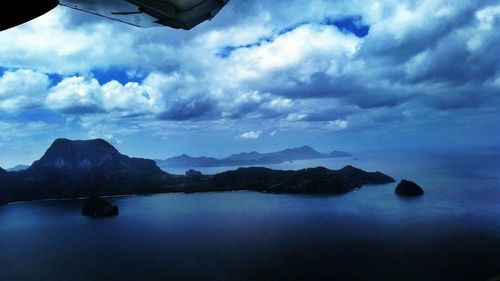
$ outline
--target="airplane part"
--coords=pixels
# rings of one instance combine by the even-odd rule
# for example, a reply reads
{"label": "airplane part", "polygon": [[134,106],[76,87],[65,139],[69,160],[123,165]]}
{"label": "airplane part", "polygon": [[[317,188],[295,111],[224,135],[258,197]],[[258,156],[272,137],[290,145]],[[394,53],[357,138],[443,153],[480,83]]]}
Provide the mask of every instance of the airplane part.
{"label": "airplane part", "polygon": [[136,26],[141,27],[167,26],[172,28],[188,30],[207,20],[211,20],[225,5],[230,0],[58,0],[46,0],[44,1],[34,1],[34,3],[30,3],[28,9],[26,3],[17,1],[15,4],[9,4],[9,9],[5,9],[5,14],[2,18],[0,25],[0,31],[5,29],[21,24],[39,16],[51,10],[58,4],[104,17]]}
{"label": "airplane part", "polygon": [[0,30],[4,30],[21,24],[33,19],[46,13],[54,8],[58,5],[58,0],[45,0],[43,1],[34,1],[28,4],[24,1],[15,1],[8,3],[8,5],[4,3],[1,12],[2,16],[0,22]]}

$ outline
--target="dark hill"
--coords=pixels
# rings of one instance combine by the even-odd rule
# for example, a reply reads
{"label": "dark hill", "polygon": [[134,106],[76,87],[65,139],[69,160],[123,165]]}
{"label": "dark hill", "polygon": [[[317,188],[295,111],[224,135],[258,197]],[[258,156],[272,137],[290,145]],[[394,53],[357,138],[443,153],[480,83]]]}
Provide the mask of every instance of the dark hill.
{"label": "dark hill", "polygon": [[102,139],[84,140],[78,140],[74,141],[66,139],[56,139],[47,150],[40,160],[34,162],[29,169],[34,170],[46,168],[69,169],[91,169],[103,165],[108,162],[124,160],[129,157],[119,154],[118,150],[106,141]]}
{"label": "dark hill", "polygon": [[418,185],[414,182],[403,179],[397,186],[395,190],[395,193],[399,195],[408,196],[417,196],[422,195],[424,194],[424,190]]}
{"label": "dark hill", "polygon": [[303,146],[295,148],[287,149],[278,152],[270,153],[267,155],[278,157],[285,161],[287,161],[313,159],[327,158],[328,156],[320,153],[308,146]]}
{"label": "dark hill", "polygon": [[203,191],[203,189],[224,191],[241,190],[248,190],[273,193],[329,194],[347,192],[353,189],[358,188],[365,184],[381,184],[394,182],[394,179],[379,172],[369,173],[351,166],[347,166],[339,170],[332,170],[322,167],[311,168],[293,171],[274,170],[260,167],[240,168],[236,170],[219,173],[206,179],[205,186],[201,185],[197,188],[203,187],[198,191]]}
{"label": "dark hill", "polygon": [[120,154],[112,145],[101,139],[82,141],[73,141],[65,139],[56,139],[39,161],[35,161],[27,170],[10,173],[0,183],[0,188],[7,189],[11,187],[15,188],[15,192],[8,192],[8,201],[14,201],[53,198],[76,197],[95,195],[111,195],[135,193],[151,193],[162,192],[165,179],[168,175],[160,170],[152,160],[133,158]]}

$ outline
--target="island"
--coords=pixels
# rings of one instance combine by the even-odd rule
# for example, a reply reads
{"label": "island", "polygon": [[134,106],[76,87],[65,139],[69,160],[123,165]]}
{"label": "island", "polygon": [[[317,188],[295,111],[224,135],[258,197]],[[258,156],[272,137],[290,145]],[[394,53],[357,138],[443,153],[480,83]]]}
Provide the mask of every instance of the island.
{"label": "island", "polygon": [[186,168],[209,167],[232,166],[249,166],[262,165],[277,164],[299,160],[321,159],[330,158],[351,157],[352,155],[346,152],[340,151],[334,151],[328,154],[324,154],[320,153],[309,146],[304,145],[299,147],[291,148],[275,152],[267,153],[260,153],[255,151],[233,154],[227,157],[220,159],[212,157],[208,157],[204,156],[194,157],[184,154],[163,160],[156,160],[157,165],[164,170],[168,170],[170,168]]}
{"label": "island", "polygon": [[395,193],[399,195],[406,196],[419,196],[424,194],[424,192],[422,188],[414,182],[404,179],[396,186]]}
{"label": "island", "polygon": [[25,170],[29,168],[29,166],[28,165],[24,165],[20,164],[21,165],[17,165],[8,169],[7,170],[7,171],[12,172]]}
{"label": "island", "polygon": [[[394,182],[394,179],[380,172],[369,172],[350,166],[337,170],[332,170],[322,167],[309,168],[296,171],[275,170],[262,167],[247,167],[212,175],[206,175],[194,170],[189,171],[184,175],[175,175],[162,171],[153,160],[130,157],[122,154],[113,146],[103,139],[79,140],[56,139],[42,157],[25,170],[10,172],[4,170],[0,171],[0,202],[11,202],[48,199],[77,198],[95,196],[106,196],[179,192],[200,192],[245,190],[270,193],[315,194],[336,194],[348,192],[367,184],[382,184]],[[98,199],[93,199],[92,204],[100,204]]]}

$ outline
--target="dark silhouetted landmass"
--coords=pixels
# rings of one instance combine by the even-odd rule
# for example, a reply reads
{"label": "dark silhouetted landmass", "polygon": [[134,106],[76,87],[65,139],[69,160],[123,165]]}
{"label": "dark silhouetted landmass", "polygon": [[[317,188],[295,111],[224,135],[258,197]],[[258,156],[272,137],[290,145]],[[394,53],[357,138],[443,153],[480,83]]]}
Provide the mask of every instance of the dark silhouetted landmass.
{"label": "dark silhouetted landmass", "polygon": [[408,196],[416,196],[423,195],[424,193],[423,189],[418,185],[414,182],[403,179],[397,186],[395,190],[395,193],[399,195]]}
{"label": "dark silhouetted landmass", "polygon": [[115,216],[119,214],[119,210],[117,206],[112,204],[108,201],[104,199],[97,196],[92,196],[85,200],[84,204],[82,208],[82,215],[86,216],[95,217]]}
{"label": "dark silhouetted landmass", "polygon": [[[172,192],[196,192],[219,191],[248,190],[261,192],[282,193],[322,194],[347,192],[366,184],[379,184],[393,182],[392,178],[379,172],[371,173],[349,166],[336,170],[331,170],[321,167],[292,171],[284,171],[265,168],[243,168],[214,175],[205,175],[192,169],[184,175],[172,175],[160,170],[153,160],[129,157],[120,153],[109,143],[101,139],[81,141],[73,141],[65,139],[56,139],[42,157],[25,170],[14,172],[0,171],[0,202],[10,202],[31,200],[106,196],[130,194],[148,194]],[[311,150],[300,148],[301,157],[309,157]],[[243,155],[233,155],[233,158],[252,157],[255,153]],[[290,151],[278,152],[286,154]]]}
{"label": "dark silhouetted landmass", "polygon": [[367,172],[351,166],[347,166],[339,170],[332,170],[322,167],[311,168],[294,171],[273,170],[268,168],[256,167],[244,168],[240,168],[236,170],[224,172],[211,176],[206,176],[204,184],[198,184],[199,190],[195,187],[190,191],[202,191],[207,189],[220,191],[249,190],[261,192],[278,193],[309,194],[327,194],[344,193],[360,187],[365,184],[381,184],[394,182],[394,179],[380,172]]}
{"label": "dark silhouetted landmass", "polygon": [[153,160],[133,158],[120,154],[114,147],[105,141],[100,139],[84,141],[72,141],[65,139],[56,139],[39,161],[35,161],[26,171],[10,172],[0,178],[0,194],[9,201],[19,201],[54,198],[87,197],[91,195],[116,195],[134,193],[154,193],[163,191],[163,179],[166,175],[158,168]]}
{"label": "dark silhouetted landmass", "polygon": [[[6,178],[5,176],[7,173],[8,172],[0,167],[0,182],[1,180]],[[1,196],[1,192],[0,194],[0,206],[5,204],[8,203],[7,198],[5,196]]]}
{"label": "dark silhouetted landmass", "polygon": [[221,159],[210,157],[192,157],[185,154],[163,160],[156,160],[157,164],[162,168],[168,170],[168,168],[180,168],[184,167],[188,168],[205,167],[236,166],[249,166],[273,164],[277,164],[289,161],[327,158],[348,157],[353,156],[347,152],[335,151],[329,154],[322,154],[308,146],[300,146],[302,147],[293,148],[271,153],[260,153],[253,151],[254,152],[234,154],[228,157]]}
{"label": "dark silhouetted landmass", "polygon": [[25,170],[29,168],[31,166],[27,165],[17,165],[11,168],[7,169],[8,172],[13,172]]}

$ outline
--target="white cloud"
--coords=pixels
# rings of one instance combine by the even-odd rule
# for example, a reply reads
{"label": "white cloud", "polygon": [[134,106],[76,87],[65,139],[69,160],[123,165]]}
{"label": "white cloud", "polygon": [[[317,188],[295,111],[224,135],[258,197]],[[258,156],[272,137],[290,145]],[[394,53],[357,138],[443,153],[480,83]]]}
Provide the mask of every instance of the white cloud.
{"label": "white cloud", "polygon": [[499,88],[500,88],[500,75],[498,76],[497,77],[493,82],[493,85]]}
{"label": "white cloud", "polygon": [[239,137],[239,138],[244,139],[257,139],[261,136],[262,132],[263,131],[257,130],[259,131],[255,130],[256,131],[250,131],[242,133]]}
{"label": "white cloud", "polygon": [[479,21],[481,30],[482,29],[489,29],[493,28],[494,23],[500,16],[500,5],[495,5],[497,6],[489,6],[476,12],[476,19]]}
{"label": "white cloud", "polygon": [[85,79],[85,77],[67,77],[51,89],[46,99],[46,103],[48,107],[54,110],[65,112],[70,112],[87,113],[99,111],[100,109],[99,99],[102,94],[99,82],[95,79]]}
{"label": "white cloud", "polygon": [[[360,1],[355,3],[343,1],[290,1],[242,4],[253,9],[240,13],[244,18],[227,15],[222,21],[208,23],[188,32],[165,28],[141,29],[90,16],[79,18],[80,12],[59,8],[29,23],[0,33],[0,67],[23,67],[35,69],[6,72],[0,79],[0,111],[12,111],[42,103],[52,110],[75,116],[89,128],[97,122],[130,122],[129,130],[143,130],[149,124],[163,124],[166,120],[212,120],[211,126],[238,126],[234,119],[270,120],[281,125],[262,129],[305,126],[306,121],[322,129],[340,130],[359,125],[350,117],[356,114],[369,116],[371,112],[382,107],[394,107],[406,102],[433,104],[417,97],[446,95],[447,85],[477,77],[480,71],[463,76],[455,70],[463,68],[467,70],[495,68],[494,64],[483,64],[478,58],[482,51],[493,50],[497,39],[498,6],[485,7],[458,0],[451,5],[446,1],[400,1],[392,0],[381,2]],[[362,38],[322,22],[326,19],[359,14],[370,27],[368,35]],[[464,48],[464,56],[475,54],[470,67],[444,60],[453,52],[453,48]],[[50,88],[49,78],[42,72],[62,74],[62,81]],[[112,80],[116,69],[119,77],[124,73],[132,82]],[[219,52],[226,47],[235,48],[229,56],[221,57]],[[487,82],[500,85],[497,71]],[[476,8],[475,19],[459,18],[470,14]],[[491,63],[498,61],[498,56],[492,53],[488,56]],[[138,129],[131,119],[142,121],[144,126]],[[255,136],[258,131],[248,131],[247,137]],[[442,65],[443,73],[431,73]],[[101,135],[108,133],[106,128],[95,133]],[[468,97],[476,106],[478,98]],[[276,4],[280,9],[266,9]],[[484,90],[478,82],[477,92]],[[325,120],[334,120],[325,126]],[[230,137],[238,134],[232,131]]]}
{"label": "white cloud", "polygon": [[350,35],[340,32],[336,27],[314,24],[306,24],[291,31],[275,37],[273,41],[246,48],[236,49],[226,61],[222,61],[223,69],[231,75],[232,79],[242,82],[249,80],[264,79],[263,82],[286,83],[286,81],[275,80],[273,75],[287,74],[286,79],[296,79],[296,81],[308,82],[313,74],[319,71],[329,69],[332,64],[341,65],[346,63],[348,58],[354,55],[359,48],[362,40],[354,35]]}
{"label": "white cloud", "polygon": [[48,77],[46,74],[30,70],[21,69],[14,71],[6,71],[0,78],[0,111],[12,112],[24,108],[38,105],[43,98],[50,82]]}
{"label": "white cloud", "polygon": [[58,7],[50,12],[26,24],[4,31],[0,33],[0,65],[19,68],[31,68],[46,72],[65,74],[79,72],[86,72],[98,67],[104,68],[113,65],[120,65],[131,64],[136,58],[134,50],[135,38],[128,32],[130,28],[125,25],[119,25],[121,32],[117,30],[117,24],[113,22],[95,22],[80,26],[71,25],[70,20],[73,13],[81,13],[64,7]]}
{"label": "white cloud", "polygon": [[339,119],[334,121],[329,121],[326,127],[331,130],[336,131],[342,130],[347,128],[348,126],[348,121]]}
{"label": "white cloud", "polygon": [[[45,102],[48,107],[54,110],[72,114],[83,114],[105,112],[114,113],[118,113],[122,115],[140,114],[157,113],[162,108],[161,93],[151,87],[150,80],[146,79],[144,85],[134,82],[129,82],[124,85],[117,81],[113,80],[103,85],[93,78],[87,78],[80,76],[75,76],[66,78],[50,89]],[[150,88],[151,93],[145,91]]]}
{"label": "white cloud", "polygon": [[263,105],[264,108],[266,108],[277,111],[281,111],[289,109],[294,106],[294,103],[292,99],[279,97],[277,98],[272,98],[270,101]]}
{"label": "white cloud", "polygon": [[300,121],[306,118],[307,116],[307,114],[299,113],[290,113],[289,115],[288,113],[286,120],[290,122]]}
{"label": "white cloud", "polygon": [[476,25],[473,30],[470,30],[469,34],[464,35],[469,38],[467,42],[467,50],[473,53],[481,51],[481,47],[482,49],[490,39],[491,41],[492,34],[496,34],[497,30],[495,27],[495,21],[498,21],[500,17],[500,5],[495,6],[489,6],[476,12]]}
{"label": "white cloud", "polygon": [[109,133],[105,133],[99,132],[95,130],[90,130],[88,133],[88,137],[91,139],[95,139],[99,138],[104,139],[113,144],[121,144],[122,142],[121,140],[117,139],[114,135]]}

